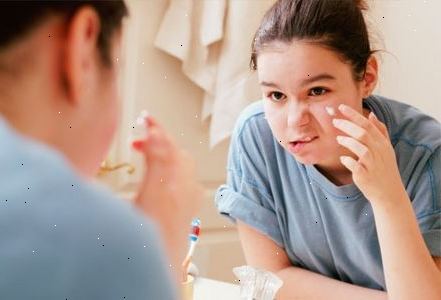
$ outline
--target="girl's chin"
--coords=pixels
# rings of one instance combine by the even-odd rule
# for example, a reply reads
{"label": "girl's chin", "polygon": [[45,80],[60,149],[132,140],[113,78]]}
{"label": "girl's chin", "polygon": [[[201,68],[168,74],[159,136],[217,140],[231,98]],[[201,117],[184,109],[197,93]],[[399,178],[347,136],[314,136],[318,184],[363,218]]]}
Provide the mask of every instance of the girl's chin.
{"label": "girl's chin", "polygon": [[[306,155],[300,155],[292,154],[293,157],[299,162],[306,165],[332,165],[336,163],[336,158],[333,158],[329,155],[323,155],[323,153],[310,153]],[[339,161],[338,158],[337,161]]]}
{"label": "girl's chin", "polygon": [[303,164],[308,165],[313,165],[318,164],[322,161],[320,158],[312,156],[312,155],[305,156],[297,155],[293,155],[293,156],[296,160],[297,161]]}

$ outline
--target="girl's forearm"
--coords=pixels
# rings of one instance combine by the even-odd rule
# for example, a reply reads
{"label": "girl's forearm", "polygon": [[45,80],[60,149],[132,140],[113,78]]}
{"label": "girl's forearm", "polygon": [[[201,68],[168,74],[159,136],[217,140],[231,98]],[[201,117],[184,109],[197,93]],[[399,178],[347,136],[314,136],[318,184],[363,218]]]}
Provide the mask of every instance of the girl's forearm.
{"label": "girl's forearm", "polygon": [[441,273],[437,268],[426,246],[422,236],[411,205],[411,201],[404,189],[396,195],[395,199],[377,199],[377,201],[371,201],[373,209],[381,252],[386,283],[389,299],[393,300],[397,299],[402,300],[413,299],[438,300],[441,296]]}
{"label": "girl's forearm", "polygon": [[307,300],[339,300],[343,299],[360,300],[384,300],[388,299],[387,295],[385,292],[362,287],[336,280],[310,271],[295,267],[288,267],[277,272],[277,274],[284,282],[276,297],[277,300]]}

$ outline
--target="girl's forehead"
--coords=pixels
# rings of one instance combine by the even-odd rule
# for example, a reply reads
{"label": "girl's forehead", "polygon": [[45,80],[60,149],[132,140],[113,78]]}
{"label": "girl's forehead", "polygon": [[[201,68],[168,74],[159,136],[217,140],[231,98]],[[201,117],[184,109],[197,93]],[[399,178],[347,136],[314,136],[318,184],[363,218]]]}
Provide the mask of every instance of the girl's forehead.
{"label": "girl's forehead", "polygon": [[282,42],[278,41],[267,44],[265,46],[260,52],[257,58],[258,63],[264,61],[265,63],[282,60],[286,63],[303,63],[305,64],[318,61],[322,64],[325,63],[343,63],[339,57],[335,52],[316,42],[300,41],[295,40],[291,42]]}
{"label": "girl's forehead", "polygon": [[257,58],[257,70],[260,80],[266,81],[275,77],[278,78],[282,77],[288,79],[287,77],[301,77],[312,76],[323,73],[332,74],[336,77],[340,77],[344,75],[350,74],[351,70],[350,65],[344,63],[336,53],[329,49],[315,43],[305,42],[299,42],[283,43],[279,42],[264,48],[259,54]]}

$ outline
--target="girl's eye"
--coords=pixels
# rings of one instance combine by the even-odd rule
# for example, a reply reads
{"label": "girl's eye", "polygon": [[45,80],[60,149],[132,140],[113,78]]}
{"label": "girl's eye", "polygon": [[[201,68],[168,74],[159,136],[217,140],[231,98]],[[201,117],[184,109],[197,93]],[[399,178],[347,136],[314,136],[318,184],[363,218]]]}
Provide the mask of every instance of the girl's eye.
{"label": "girl's eye", "polygon": [[319,96],[324,95],[327,91],[328,93],[328,90],[324,88],[320,87],[316,87],[311,89],[309,95],[312,96]]}
{"label": "girl's eye", "polygon": [[282,100],[283,100],[284,96],[284,94],[279,92],[272,92],[268,94],[268,97],[273,101],[278,102]]}

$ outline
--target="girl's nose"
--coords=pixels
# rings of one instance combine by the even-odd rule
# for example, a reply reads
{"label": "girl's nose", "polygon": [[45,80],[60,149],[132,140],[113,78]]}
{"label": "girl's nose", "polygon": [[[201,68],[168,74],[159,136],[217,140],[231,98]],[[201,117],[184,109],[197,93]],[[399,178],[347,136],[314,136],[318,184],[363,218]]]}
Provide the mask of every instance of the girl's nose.
{"label": "girl's nose", "polygon": [[303,103],[297,103],[293,102],[289,104],[287,122],[289,127],[297,127],[302,126],[308,124],[310,120],[310,116],[309,107],[307,104]]}

